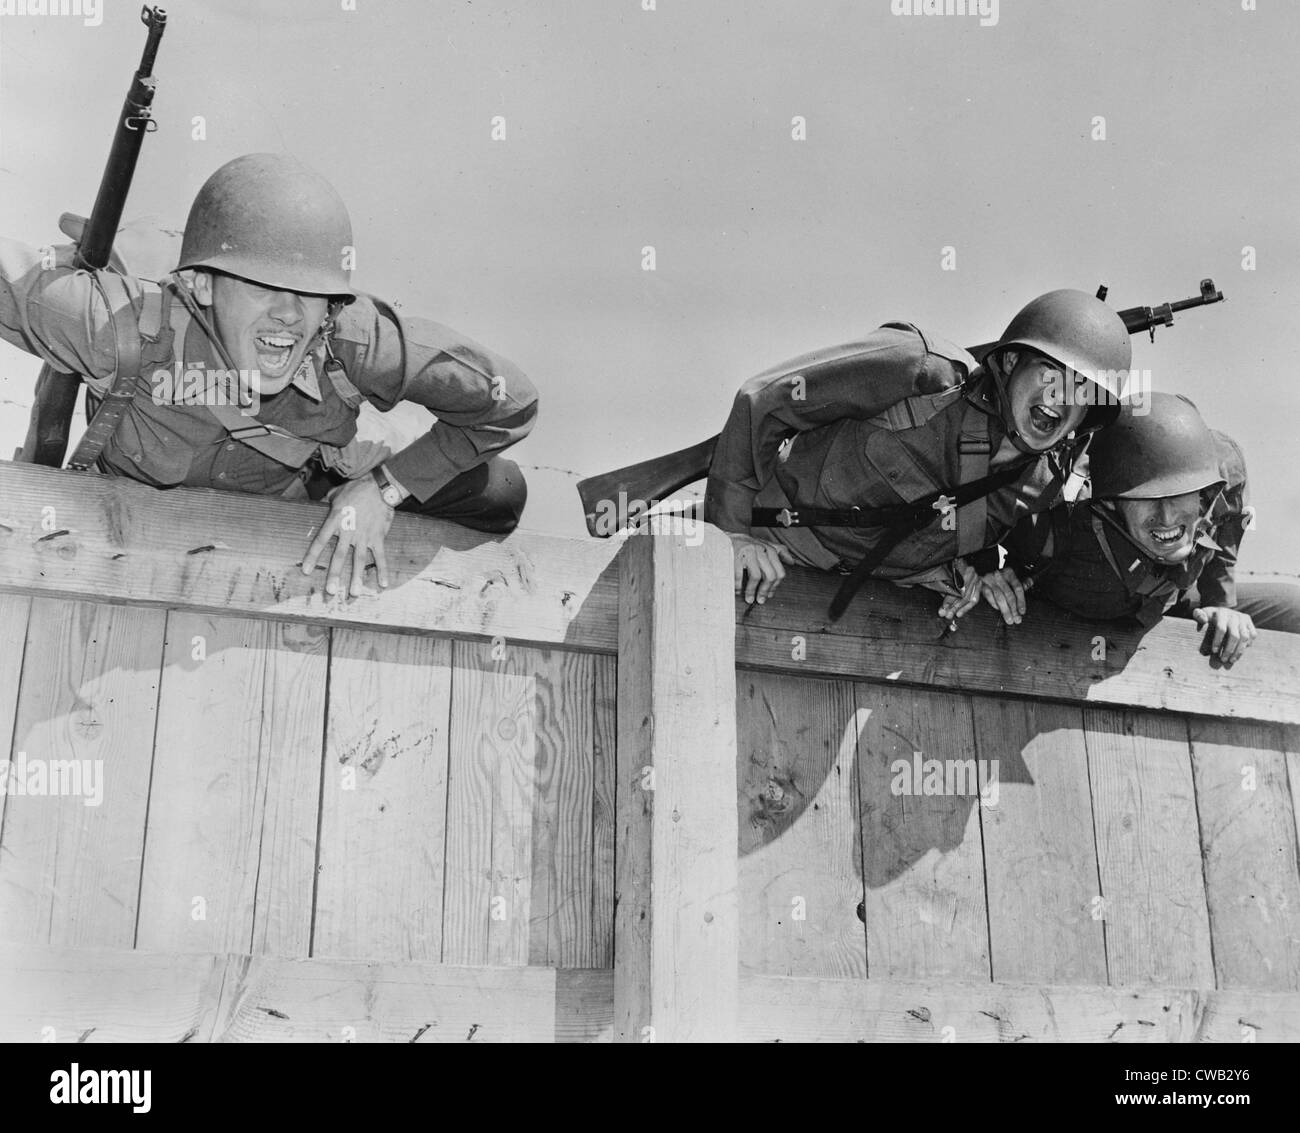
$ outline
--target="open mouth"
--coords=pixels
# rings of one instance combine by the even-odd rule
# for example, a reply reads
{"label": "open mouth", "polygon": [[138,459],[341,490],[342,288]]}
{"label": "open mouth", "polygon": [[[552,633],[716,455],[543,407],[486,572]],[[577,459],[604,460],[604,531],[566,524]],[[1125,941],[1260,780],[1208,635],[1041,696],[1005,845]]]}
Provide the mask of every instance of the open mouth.
{"label": "open mouth", "polygon": [[1171,549],[1181,544],[1188,529],[1185,525],[1177,525],[1172,527],[1154,528],[1149,528],[1148,533],[1152,543],[1156,546],[1165,549]]}
{"label": "open mouth", "polygon": [[282,333],[267,333],[257,335],[254,340],[259,370],[268,377],[278,377],[287,369],[293,350],[297,343],[297,337]]}
{"label": "open mouth", "polygon": [[1029,412],[1030,419],[1036,431],[1046,436],[1054,433],[1061,427],[1062,417],[1060,413],[1046,405],[1034,405]]}

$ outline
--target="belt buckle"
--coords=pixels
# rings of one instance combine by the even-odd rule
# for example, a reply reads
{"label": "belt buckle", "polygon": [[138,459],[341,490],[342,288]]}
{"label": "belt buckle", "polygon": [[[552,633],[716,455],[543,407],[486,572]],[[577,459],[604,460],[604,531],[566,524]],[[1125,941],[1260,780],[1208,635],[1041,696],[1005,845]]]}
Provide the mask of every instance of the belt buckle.
{"label": "belt buckle", "polygon": [[779,511],[775,517],[778,523],[784,527],[789,528],[797,521],[799,512],[784,508]]}

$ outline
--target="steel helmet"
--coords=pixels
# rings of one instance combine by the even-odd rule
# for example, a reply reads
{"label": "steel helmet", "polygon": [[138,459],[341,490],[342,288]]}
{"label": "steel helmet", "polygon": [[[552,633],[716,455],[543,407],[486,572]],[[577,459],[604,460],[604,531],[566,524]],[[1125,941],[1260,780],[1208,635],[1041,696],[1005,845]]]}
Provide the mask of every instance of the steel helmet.
{"label": "steel helmet", "polygon": [[1119,400],[1125,391],[1120,386],[1127,376],[1131,363],[1131,340],[1125,324],[1116,312],[1094,296],[1078,290],[1062,289],[1044,294],[1034,299],[1015,315],[989,354],[1013,347],[1027,347],[1049,357],[1086,377],[1102,390],[1089,410],[1080,428],[1086,430],[1099,428],[1114,421],[1119,413]]}
{"label": "steel helmet", "polygon": [[178,269],[201,268],[227,273],[279,290],[354,299],[349,272],[344,265],[351,252],[352,230],[346,206],[332,186],[314,171],[284,154],[249,154],[226,163],[209,177],[195,198],[186,223]]}
{"label": "steel helmet", "polygon": [[1126,402],[1116,423],[1096,436],[1090,447],[1090,473],[1094,498],[1153,499],[1180,495],[1225,483],[1219,466],[1214,438],[1192,402],[1179,394],[1151,393],[1148,412],[1142,413],[1140,403]]}

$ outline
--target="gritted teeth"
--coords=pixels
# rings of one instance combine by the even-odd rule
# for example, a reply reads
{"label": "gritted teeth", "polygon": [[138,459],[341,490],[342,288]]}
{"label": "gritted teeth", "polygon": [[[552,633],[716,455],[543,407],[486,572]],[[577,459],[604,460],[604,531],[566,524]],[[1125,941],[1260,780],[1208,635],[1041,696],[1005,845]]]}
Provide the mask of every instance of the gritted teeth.
{"label": "gritted teeth", "polygon": [[1153,528],[1149,529],[1152,538],[1159,543],[1173,543],[1181,540],[1186,530],[1184,524],[1168,528]]}

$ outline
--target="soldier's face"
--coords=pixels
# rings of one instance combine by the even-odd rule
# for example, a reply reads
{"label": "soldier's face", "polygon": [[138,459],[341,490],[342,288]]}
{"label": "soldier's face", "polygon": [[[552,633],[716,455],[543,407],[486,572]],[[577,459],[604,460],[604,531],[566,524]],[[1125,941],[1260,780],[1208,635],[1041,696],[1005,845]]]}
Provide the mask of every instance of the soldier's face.
{"label": "soldier's face", "polygon": [[1187,559],[1193,551],[1201,508],[1201,493],[1195,491],[1181,495],[1154,499],[1119,499],[1115,502],[1130,535],[1146,553],[1165,563],[1179,563]]}
{"label": "soldier's face", "polygon": [[1089,408],[1087,401],[1090,382],[1050,359],[1027,353],[1022,353],[1016,357],[1007,379],[1007,399],[1015,428],[1028,446],[1039,451],[1051,449],[1081,424]]}
{"label": "soldier's face", "polygon": [[277,290],[235,277],[200,273],[195,278],[195,296],[202,304],[206,295],[200,281],[208,279],[206,294],[212,310],[215,328],[236,367],[256,372],[254,387],[262,397],[272,396],[285,388],[290,382],[328,311],[328,297]]}

